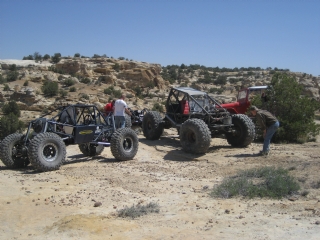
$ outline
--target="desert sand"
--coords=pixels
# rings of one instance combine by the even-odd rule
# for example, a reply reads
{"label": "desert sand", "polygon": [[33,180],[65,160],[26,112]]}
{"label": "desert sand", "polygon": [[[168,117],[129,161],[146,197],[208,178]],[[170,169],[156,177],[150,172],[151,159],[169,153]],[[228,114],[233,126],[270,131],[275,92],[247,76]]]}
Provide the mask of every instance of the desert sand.
{"label": "desert sand", "polygon": [[[107,147],[100,156],[91,158],[83,156],[77,146],[67,146],[67,161],[58,171],[46,172],[35,172],[31,165],[25,169],[11,170],[0,164],[0,186],[1,190],[0,207],[0,239],[179,239],[320,239],[320,189],[312,188],[312,183],[320,181],[320,142],[312,142],[301,144],[271,144],[271,156],[265,157],[256,156],[262,147],[262,143],[253,143],[247,148],[231,148],[224,139],[212,139],[210,150],[206,155],[194,155],[183,152],[175,132],[167,131],[166,135],[155,141],[149,141],[139,134],[139,150],[135,158],[129,161],[116,161]],[[295,177],[301,186],[301,191],[308,191],[307,196],[295,195],[279,200],[254,198],[250,199],[239,197],[230,199],[214,198],[209,196],[210,191],[226,177],[234,175],[238,170],[254,168],[263,166],[273,166],[291,169],[290,174]],[[159,203],[160,213],[153,213],[134,219],[117,217],[117,211],[127,206],[150,203],[151,202]],[[98,202],[102,204],[98,207],[93,206]]]}

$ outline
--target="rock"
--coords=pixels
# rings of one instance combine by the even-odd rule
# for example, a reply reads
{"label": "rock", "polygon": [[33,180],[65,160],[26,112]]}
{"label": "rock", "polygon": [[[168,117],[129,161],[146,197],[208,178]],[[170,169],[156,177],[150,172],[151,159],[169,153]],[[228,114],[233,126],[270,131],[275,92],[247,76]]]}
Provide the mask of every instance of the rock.
{"label": "rock", "polygon": [[80,71],[80,64],[79,60],[75,60],[68,59],[64,60],[63,60],[55,65],[55,67],[56,71],[60,71],[64,73],[73,74],[78,73],[76,72]]}
{"label": "rock", "polygon": [[292,196],[290,197],[288,197],[289,202],[290,201],[294,201],[298,200],[298,197]]}
{"label": "rock", "polygon": [[94,207],[99,207],[103,204],[100,202],[95,202],[94,205]]}
{"label": "rock", "polygon": [[48,72],[44,74],[44,78],[49,81],[56,82],[58,82],[58,78],[56,73],[48,71]]}

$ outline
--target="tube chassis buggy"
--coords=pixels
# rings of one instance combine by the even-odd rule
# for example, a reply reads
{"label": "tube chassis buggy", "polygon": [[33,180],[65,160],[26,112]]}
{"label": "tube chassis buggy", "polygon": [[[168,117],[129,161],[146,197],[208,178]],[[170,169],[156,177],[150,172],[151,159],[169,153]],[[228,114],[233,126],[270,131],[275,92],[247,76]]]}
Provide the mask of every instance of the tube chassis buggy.
{"label": "tube chassis buggy", "polygon": [[26,134],[15,133],[8,136],[0,143],[0,158],[7,167],[14,168],[24,167],[31,163],[37,170],[44,171],[49,171],[58,169],[65,160],[66,156],[66,145],[77,144],[81,152],[86,156],[93,156],[100,155],[105,147],[110,146],[112,154],[118,160],[128,160],[133,159],[138,150],[138,138],[135,132],[131,128],[116,129],[114,125],[114,119],[112,115],[105,117],[98,109],[95,105],[88,105],[78,104],[65,107],[60,107],[30,122]]}
{"label": "tube chassis buggy", "polygon": [[225,136],[229,144],[235,147],[246,147],[254,140],[255,130],[255,126],[248,116],[241,114],[236,114],[232,115],[213,98],[206,93],[189,87],[171,88],[166,104],[166,113],[164,119],[159,112],[153,111],[149,111],[144,115],[142,127],[144,135],[147,139],[152,140],[159,139],[163,132],[164,128],[176,128],[178,131],[182,147],[186,152],[197,153],[206,153],[210,147],[211,138],[216,137]]}

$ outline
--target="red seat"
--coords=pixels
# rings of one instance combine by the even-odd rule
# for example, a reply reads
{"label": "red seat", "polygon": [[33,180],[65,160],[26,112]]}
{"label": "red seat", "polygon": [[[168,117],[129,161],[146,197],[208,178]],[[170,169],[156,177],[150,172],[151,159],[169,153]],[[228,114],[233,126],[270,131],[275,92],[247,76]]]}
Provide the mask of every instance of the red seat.
{"label": "red seat", "polygon": [[189,108],[189,104],[187,100],[181,100],[180,105],[181,103],[181,113],[184,114],[189,114],[190,109]]}

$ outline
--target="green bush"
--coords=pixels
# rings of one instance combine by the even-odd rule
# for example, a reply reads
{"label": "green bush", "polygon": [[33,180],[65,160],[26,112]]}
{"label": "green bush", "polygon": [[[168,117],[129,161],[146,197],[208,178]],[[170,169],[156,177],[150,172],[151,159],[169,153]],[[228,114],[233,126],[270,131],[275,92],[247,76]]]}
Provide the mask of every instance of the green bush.
{"label": "green bush", "polygon": [[64,80],[63,84],[68,87],[74,85],[75,83],[75,81],[73,79],[69,78],[65,80]]}
{"label": "green bush", "polygon": [[113,90],[109,88],[105,88],[107,89],[104,89],[104,93],[108,95],[112,95],[113,91]]}
{"label": "green bush", "polygon": [[85,98],[83,99],[89,100],[89,95],[88,95],[84,93],[82,95],[81,93],[81,98]]}
{"label": "green bush", "polygon": [[76,92],[76,87],[72,86],[74,87],[70,87],[69,91],[72,92]]}
{"label": "green bush", "polygon": [[0,139],[2,139],[11,134],[17,132],[21,132],[23,131],[25,127],[23,122],[19,120],[18,115],[17,117],[14,113],[10,113],[7,115],[5,115],[0,118]]}
{"label": "green bush", "polygon": [[152,110],[154,111],[163,112],[164,112],[164,106],[160,103],[156,102],[153,106]]}
{"label": "green bush", "polygon": [[117,72],[121,71],[120,70],[120,65],[118,63],[115,63],[114,67],[113,65],[113,69]]}
{"label": "green bush", "polygon": [[11,82],[17,80],[19,76],[19,74],[17,70],[16,64],[13,64],[9,66],[9,72],[7,74],[6,80],[7,82]]}
{"label": "green bush", "polygon": [[142,97],[142,88],[138,86],[137,86],[132,90],[134,90],[137,97]]}
{"label": "green bush", "polygon": [[215,84],[220,85],[225,85],[227,81],[227,77],[225,76],[219,75],[218,77],[214,82]]}
{"label": "green bush", "polygon": [[250,198],[259,197],[275,198],[279,199],[283,197],[297,192],[300,188],[299,184],[288,174],[289,171],[282,168],[267,167],[263,167],[263,168],[247,170],[239,172],[236,176],[224,179],[222,183],[213,189],[210,195],[214,197],[230,198],[239,195]]}
{"label": "green bush", "polygon": [[6,83],[7,82],[5,78],[0,74],[0,84]]}
{"label": "green bush", "polygon": [[87,77],[83,78],[79,81],[82,83],[87,84],[91,83],[91,79]]}
{"label": "green bush", "polygon": [[20,117],[21,113],[18,105],[15,101],[11,101],[3,105],[2,110],[3,114],[6,115],[10,115],[8,114],[12,113],[18,117]]}
{"label": "green bush", "polygon": [[113,87],[115,86],[111,86],[109,87],[105,89],[104,88],[104,93],[113,97],[114,98],[120,98],[122,94],[121,90],[117,90]]}
{"label": "green bush", "polygon": [[8,84],[4,84],[4,86],[3,90],[6,91],[10,91],[10,88]]}
{"label": "green bush", "polygon": [[47,60],[50,59],[50,55],[49,54],[45,54],[43,57],[43,60]]}
{"label": "green bush", "polygon": [[23,85],[24,86],[28,86],[29,85],[29,81],[27,80],[26,80]]}
{"label": "green bush", "polygon": [[145,215],[149,213],[158,213],[160,212],[160,208],[158,204],[157,203],[153,203],[151,202],[146,205],[142,205],[138,204],[139,205],[133,205],[130,207],[125,207],[125,208],[118,211],[118,217],[127,218],[132,218],[132,219]]}
{"label": "green bush", "polygon": [[61,54],[59,53],[55,53],[53,57],[52,55],[52,59],[51,57],[53,63],[57,63],[60,62],[61,58]]}
{"label": "green bush", "polygon": [[42,86],[41,89],[45,96],[50,96],[48,97],[56,96],[58,94],[59,86],[58,88],[58,83],[56,82],[49,81],[45,81]]}
{"label": "green bush", "polygon": [[319,125],[316,125],[314,121],[315,117],[315,111],[320,108],[319,102],[302,95],[303,87],[296,81],[295,77],[289,75],[285,73],[276,73],[273,77],[270,86],[267,90],[266,93],[268,100],[267,102],[262,102],[259,95],[252,100],[252,105],[255,105],[259,108],[266,109],[275,115],[280,120],[280,127],[273,140],[280,142],[303,142],[319,134]]}
{"label": "green bush", "polygon": [[68,93],[66,90],[60,89],[59,92],[60,97],[65,97],[69,94]]}
{"label": "green bush", "polygon": [[113,92],[113,96],[116,98],[120,98],[122,94],[121,90],[114,90]]}
{"label": "green bush", "polygon": [[209,91],[211,93],[221,94],[224,90],[223,88],[218,88],[212,87],[214,88],[210,88]]}

